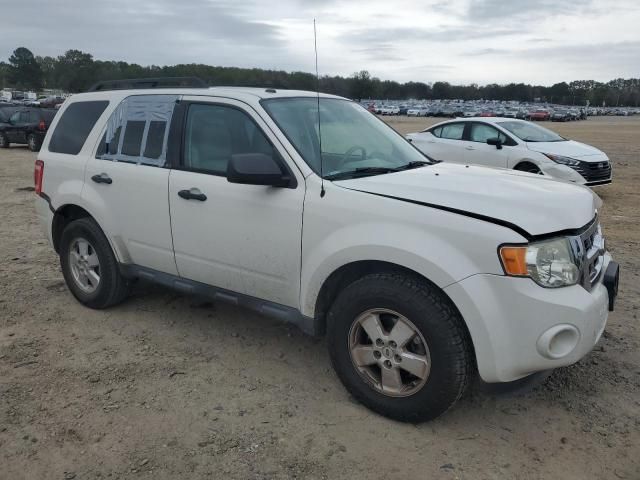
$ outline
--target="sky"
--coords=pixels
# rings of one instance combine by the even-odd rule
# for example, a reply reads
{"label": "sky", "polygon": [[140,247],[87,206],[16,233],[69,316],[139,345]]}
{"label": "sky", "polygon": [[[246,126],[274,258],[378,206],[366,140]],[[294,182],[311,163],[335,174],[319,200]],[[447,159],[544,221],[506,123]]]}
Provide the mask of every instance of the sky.
{"label": "sky", "polygon": [[87,52],[101,60],[122,60],[143,65],[165,65],[190,63],[314,72],[313,18],[317,23],[318,61],[321,75],[351,75],[354,71],[365,70],[382,79],[429,82],[446,81],[456,84],[478,84],[520,82],[545,85],[580,79],[606,81],[616,78],[640,77],[640,0],[275,0],[265,1],[243,0],[3,0],[0,4],[0,59],[7,59],[16,47],[25,46],[38,55],[57,56],[72,48]]}

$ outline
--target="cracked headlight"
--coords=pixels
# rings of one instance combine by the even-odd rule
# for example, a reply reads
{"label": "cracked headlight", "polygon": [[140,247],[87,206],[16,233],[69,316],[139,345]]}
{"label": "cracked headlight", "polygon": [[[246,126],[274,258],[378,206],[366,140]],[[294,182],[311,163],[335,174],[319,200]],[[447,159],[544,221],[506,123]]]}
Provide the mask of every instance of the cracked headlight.
{"label": "cracked headlight", "polygon": [[510,276],[529,277],[539,285],[548,288],[555,288],[577,284],[579,277],[579,269],[573,254],[568,238],[557,238],[538,242],[535,242],[525,246],[502,246],[499,250],[500,257],[505,273]]}

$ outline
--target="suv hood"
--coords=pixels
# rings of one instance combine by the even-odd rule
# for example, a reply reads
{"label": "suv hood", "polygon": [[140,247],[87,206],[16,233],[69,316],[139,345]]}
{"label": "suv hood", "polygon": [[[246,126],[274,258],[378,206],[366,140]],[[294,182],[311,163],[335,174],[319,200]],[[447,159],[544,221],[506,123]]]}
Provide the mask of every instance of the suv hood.
{"label": "suv hood", "polygon": [[594,147],[572,140],[567,141],[551,142],[526,142],[526,146],[531,150],[542,153],[549,153],[573,158],[586,161],[598,162],[609,159],[605,153]]}
{"label": "suv hood", "polygon": [[338,186],[367,193],[393,198],[397,200],[423,204],[427,207],[439,208],[508,226],[527,237],[581,228],[591,221],[601,203],[599,197],[588,188],[555,180],[548,177],[505,169],[498,169],[476,166],[468,166],[446,163],[438,164],[400,172],[333,182]]}

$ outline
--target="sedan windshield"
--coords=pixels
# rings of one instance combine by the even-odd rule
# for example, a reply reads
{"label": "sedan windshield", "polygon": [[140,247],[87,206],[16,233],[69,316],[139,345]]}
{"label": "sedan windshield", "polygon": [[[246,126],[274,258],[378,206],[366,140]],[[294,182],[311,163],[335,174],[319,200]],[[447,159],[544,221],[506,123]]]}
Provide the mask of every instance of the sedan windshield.
{"label": "sedan windshield", "polygon": [[308,97],[265,99],[262,103],[268,113],[278,125],[309,166],[318,174],[322,171],[324,178],[331,179],[339,179],[382,174],[421,166],[432,162],[395,131],[359,105],[349,100],[321,98],[318,112],[318,98]]}
{"label": "sedan windshield", "polygon": [[529,122],[513,121],[506,122],[498,122],[498,125],[507,130],[525,142],[553,142],[566,141],[566,139],[553,132],[552,131]]}

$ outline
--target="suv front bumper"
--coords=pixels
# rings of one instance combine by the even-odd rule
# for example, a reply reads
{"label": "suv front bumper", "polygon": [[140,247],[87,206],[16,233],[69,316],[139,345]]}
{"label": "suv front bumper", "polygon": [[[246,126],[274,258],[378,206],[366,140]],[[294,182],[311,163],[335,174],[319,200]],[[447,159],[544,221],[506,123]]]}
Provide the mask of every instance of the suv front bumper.
{"label": "suv front bumper", "polygon": [[487,382],[510,382],[536,372],[573,364],[589,353],[600,338],[606,325],[609,307],[617,291],[618,268],[606,252],[603,267],[606,273],[589,291],[579,285],[554,289],[540,287],[530,279],[486,274],[473,275],[444,289],[458,308],[468,327],[473,341],[480,377]]}

